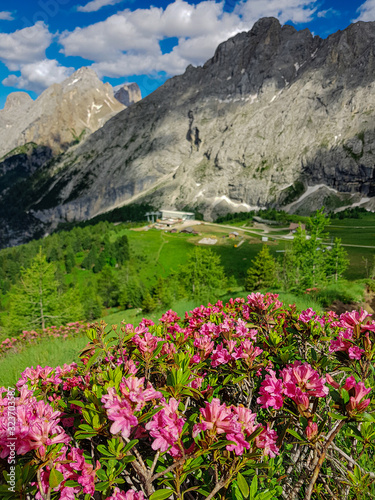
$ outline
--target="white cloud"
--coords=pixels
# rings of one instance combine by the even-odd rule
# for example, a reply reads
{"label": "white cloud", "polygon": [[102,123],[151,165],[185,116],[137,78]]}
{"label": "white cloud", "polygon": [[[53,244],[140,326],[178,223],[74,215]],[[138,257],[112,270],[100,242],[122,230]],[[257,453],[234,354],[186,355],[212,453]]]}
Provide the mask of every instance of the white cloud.
{"label": "white cloud", "polygon": [[283,24],[289,21],[296,23],[307,23],[312,21],[313,17],[317,10],[318,0],[249,0],[243,2],[236,7],[235,11],[243,16],[244,20],[255,22],[258,19],[262,17],[277,17],[280,21]]}
{"label": "white cloud", "polygon": [[32,63],[22,64],[20,67],[21,76],[17,76],[12,74],[3,80],[2,84],[6,86],[10,86],[21,89],[33,90],[38,93],[44,90],[51,85],[55,83],[60,83],[74,72],[74,68],[68,68],[60,65],[57,60],[44,59],[44,60]]}
{"label": "white cloud", "polygon": [[375,0],[366,0],[356,11],[360,14],[359,15],[356,19],[352,20],[352,22],[363,21],[374,21],[375,19]]}
{"label": "white cloud", "polygon": [[340,15],[340,12],[332,8],[329,8],[329,9],[321,11],[318,12],[317,15],[318,18],[329,18],[331,17]]}
{"label": "white cloud", "polygon": [[115,5],[123,1],[124,0],[93,0],[89,2],[86,5],[77,7],[77,11],[84,12],[95,12],[106,6]]}
{"label": "white cloud", "polygon": [[12,71],[18,71],[21,64],[32,63],[44,59],[46,48],[51,44],[53,36],[49,31],[47,26],[40,20],[34,26],[18,30],[12,33],[0,33],[0,60]]}
{"label": "white cloud", "polygon": [[14,20],[14,19],[11,12],[7,11],[1,11],[0,14],[0,20],[7,20],[9,21]]}
{"label": "white cloud", "polygon": [[[233,13],[224,13],[224,1],[219,3],[212,0],[208,0],[192,5],[183,0],[176,0],[165,8],[151,7],[147,9],[125,10],[109,17],[105,20],[84,28],[77,28],[71,32],[64,32],[59,40],[63,47],[62,52],[68,56],[80,56],[93,62],[93,68],[101,77],[106,76],[113,77],[164,71],[170,75],[183,72],[188,64],[200,65],[213,55],[217,45],[239,32],[251,29],[255,21],[262,17],[271,16],[277,17],[283,23],[290,21],[297,23],[305,23],[311,21],[316,14],[318,0],[245,0],[236,6]],[[173,37],[178,37],[178,43],[170,53],[162,54],[159,42]],[[99,3],[103,0],[93,0]]]}

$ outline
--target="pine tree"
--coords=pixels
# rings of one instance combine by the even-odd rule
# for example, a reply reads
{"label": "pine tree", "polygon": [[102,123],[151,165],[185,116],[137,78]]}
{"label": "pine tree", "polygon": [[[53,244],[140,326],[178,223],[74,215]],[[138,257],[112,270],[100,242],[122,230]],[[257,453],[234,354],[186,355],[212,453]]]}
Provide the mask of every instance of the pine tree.
{"label": "pine tree", "polygon": [[81,266],[90,271],[95,264],[97,260],[98,256],[98,250],[97,245],[93,244],[89,252],[86,256],[82,262]]}
{"label": "pine tree", "polygon": [[155,310],[157,306],[157,301],[152,297],[151,296],[149,292],[147,292],[147,293],[144,299],[143,299],[141,307],[142,307],[142,311],[146,313],[151,312]]}
{"label": "pine tree", "polygon": [[341,244],[341,239],[335,238],[334,244],[331,250],[326,250],[326,269],[327,277],[332,279],[337,282],[348,267],[350,262],[348,258],[348,254]]}
{"label": "pine tree", "polygon": [[101,273],[99,274],[97,282],[98,290],[99,295],[101,296],[105,307],[112,307],[118,305],[119,297],[119,293],[120,293],[118,280],[112,269],[109,265],[105,265]]}
{"label": "pine tree", "polygon": [[252,265],[248,270],[245,286],[247,291],[253,291],[274,286],[277,284],[277,265],[275,260],[270,254],[268,246],[263,245],[262,249],[252,261]]}
{"label": "pine tree", "polygon": [[58,283],[55,276],[56,268],[53,263],[48,263],[45,256],[41,250],[32,261],[29,268],[21,270],[20,282],[13,286],[9,293],[9,312],[6,325],[12,332],[16,332],[26,329],[44,328],[48,326],[59,324],[72,320],[78,320],[82,319],[83,313],[80,301],[78,297],[75,289],[71,289],[61,295],[58,290]]}
{"label": "pine tree", "polygon": [[66,273],[71,273],[71,272],[75,265],[75,256],[72,247],[69,245],[66,250],[65,256],[64,257],[65,263]]}
{"label": "pine tree", "polygon": [[191,298],[196,298],[202,300],[209,300],[211,295],[219,290],[224,288],[227,280],[225,275],[224,268],[221,264],[220,256],[212,252],[212,250],[208,250],[196,247],[188,256],[186,265],[181,268],[180,278]]}

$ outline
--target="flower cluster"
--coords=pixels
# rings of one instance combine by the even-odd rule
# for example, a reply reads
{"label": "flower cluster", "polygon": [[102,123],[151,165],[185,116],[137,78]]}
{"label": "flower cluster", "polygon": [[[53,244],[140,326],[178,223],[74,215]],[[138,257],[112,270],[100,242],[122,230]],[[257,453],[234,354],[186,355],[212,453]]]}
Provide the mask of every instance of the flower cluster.
{"label": "flower cluster", "polygon": [[[246,440],[261,424],[255,424],[256,415],[246,408],[242,406],[238,407],[233,406],[228,407],[224,404],[220,404],[220,399],[214,398],[211,403],[206,402],[206,407],[200,410],[201,416],[200,423],[196,424],[193,429],[193,437],[197,437],[202,432],[207,434],[207,438],[211,441],[216,440],[218,436],[225,435],[226,439],[234,443],[226,446],[227,451],[234,451],[236,455],[242,455],[244,451],[250,449],[250,443]],[[264,450],[264,454],[274,458],[278,453],[278,449],[276,445],[277,435],[275,431],[271,430],[268,427],[263,429],[261,433],[255,439],[256,448]]]}
{"label": "flower cluster", "polygon": [[107,411],[108,418],[113,421],[110,431],[113,434],[121,433],[124,438],[129,438],[132,429],[138,425],[138,420],[134,413],[135,411],[139,411],[145,406],[146,402],[153,400],[160,399],[163,395],[154,389],[149,381],[145,390],[144,387],[144,377],[141,378],[133,377],[128,378],[124,378],[119,387],[120,395],[116,391],[114,387],[108,387],[108,394],[103,396],[101,399]]}
{"label": "flower cluster", "polygon": [[293,364],[289,365],[280,372],[281,379],[277,379],[275,371],[271,370],[262,383],[259,391],[261,395],[257,401],[264,408],[270,407],[276,409],[280,409],[283,405],[285,397],[292,399],[296,404],[301,413],[305,412],[310,408],[310,397],[324,397],[328,395],[329,390],[325,383],[325,378],[321,378],[318,373],[307,363],[302,363],[296,360]]}
{"label": "flower cluster", "polygon": [[[70,442],[70,438],[59,424],[60,420],[61,412],[55,410],[47,403],[33,396],[33,391],[29,391],[23,386],[20,391],[20,396],[15,399],[15,417],[11,418],[11,413],[9,409],[9,402],[7,397],[0,398],[0,458],[6,458],[10,452],[8,444],[9,431],[15,446],[15,453],[19,455],[23,455],[34,449],[39,457],[44,457],[46,453],[46,447],[53,444]],[[9,424],[14,421],[14,425]]]}

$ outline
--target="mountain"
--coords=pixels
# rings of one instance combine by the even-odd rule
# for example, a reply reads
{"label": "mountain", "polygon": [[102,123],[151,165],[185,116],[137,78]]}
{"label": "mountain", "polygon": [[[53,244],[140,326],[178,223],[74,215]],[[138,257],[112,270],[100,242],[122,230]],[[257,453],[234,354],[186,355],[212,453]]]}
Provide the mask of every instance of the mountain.
{"label": "mountain", "polygon": [[213,57],[201,67],[189,66],[183,75],[172,78],[150,95],[116,115],[97,131],[34,174],[28,184],[18,185],[0,200],[1,214],[14,198],[21,202],[4,220],[2,238],[10,244],[26,238],[15,222],[25,213],[28,218],[28,236],[35,230],[48,231],[62,221],[83,220],[125,204],[147,202],[158,208],[197,209],[210,219],[227,212],[270,206],[306,213],[324,205],[331,209],[357,204],[375,210],[375,177],[374,173],[375,135],[375,23],[359,22],[324,39],[312,35],[307,29],[299,31],[272,18],[263,18],[254,25],[251,31],[241,33],[219,45]]}
{"label": "mountain", "polygon": [[27,143],[33,143],[49,148],[55,153],[66,149],[85,133],[92,133],[102,126],[113,115],[124,109],[124,105],[114,98],[114,91],[110,84],[101,82],[94,71],[84,66],[60,84],[54,84],[46,90],[34,101],[25,92],[17,92],[9,95],[3,110],[0,110],[0,158],[15,148],[22,146]]}
{"label": "mountain", "polygon": [[139,86],[135,83],[127,83],[129,84],[124,84],[114,88],[115,93],[114,96],[116,99],[127,107],[128,107],[142,99],[141,92]]}

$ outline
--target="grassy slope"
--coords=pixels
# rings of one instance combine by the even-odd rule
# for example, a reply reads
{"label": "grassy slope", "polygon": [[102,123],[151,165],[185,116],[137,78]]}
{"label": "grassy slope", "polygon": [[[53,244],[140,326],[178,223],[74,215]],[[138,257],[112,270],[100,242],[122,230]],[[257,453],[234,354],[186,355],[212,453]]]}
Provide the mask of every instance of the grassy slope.
{"label": "grassy slope", "polygon": [[[23,371],[28,367],[32,367],[36,368],[37,365],[54,367],[75,361],[78,361],[78,354],[88,342],[87,336],[83,335],[79,337],[65,340],[59,339],[51,339],[45,340],[36,345],[31,346],[20,353],[9,355],[4,358],[0,359],[0,386],[14,386]],[[145,314],[136,309],[115,312],[103,318],[107,325],[120,324],[122,320],[123,322],[138,325],[144,316],[157,322],[165,311],[161,311]],[[306,309],[311,307],[320,312],[321,307],[310,297],[302,298],[289,294],[280,293],[280,299],[287,304],[295,303],[299,309]],[[185,315],[185,311],[190,311],[201,304],[201,301],[182,301],[176,304],[172,309],[177,312],[182,319]],[[246,297],[248,294],[244,292],[227,294],[222,297],[211,297],[211,303],[215,302],[219,299],[224,302],[228,301],[230,297]]]}

